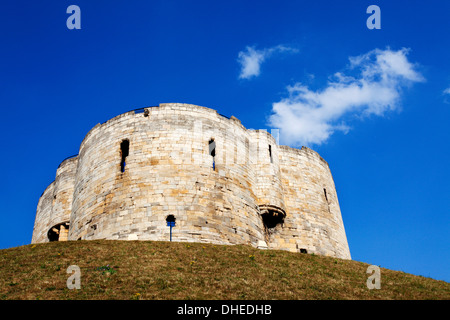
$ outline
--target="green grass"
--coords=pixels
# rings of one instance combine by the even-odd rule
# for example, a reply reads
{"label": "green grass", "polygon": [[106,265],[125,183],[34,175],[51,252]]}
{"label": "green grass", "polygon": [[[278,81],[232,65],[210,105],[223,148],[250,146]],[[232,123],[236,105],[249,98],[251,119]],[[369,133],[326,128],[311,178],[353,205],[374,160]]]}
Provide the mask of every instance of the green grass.
{"label": "green grass", "polygon": [[[185,300],[196,299],[248,299],[255,300],[282,299],[450,299],[450,283],[381,268],[381,289],[369,290],[366,285],[368,264],[328,257],[271,250],[260,250],[244,245],[227,246],[196,243],[94,240],[96,241],[83,241],[56,242],[24,246],[0,250],[0,299],[128,299],[174,299]],[[66,271],[70,265],[78,265],[81,271],[81,289],[68,289],[66,283],[70,275]]]}

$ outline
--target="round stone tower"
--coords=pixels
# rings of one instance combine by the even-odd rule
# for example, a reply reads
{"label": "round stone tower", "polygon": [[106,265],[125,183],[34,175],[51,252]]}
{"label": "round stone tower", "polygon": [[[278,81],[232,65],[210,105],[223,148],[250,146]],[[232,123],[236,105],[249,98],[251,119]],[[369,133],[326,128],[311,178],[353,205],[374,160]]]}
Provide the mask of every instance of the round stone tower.
{"label": "round stone tower", "polygon": [[316,152],[304,147],[300,150],[278,145],[272,135],[263,130],[247,130],[236,117],[227,118],[208,108],[186,104],[171,103],[127,112],[93,128],[82,141],[78,155],[62,162],[57,171],[56,179],[43,193],[38,204],[32,242],[102,239],[147,240],[170,240],[166,219],[175,219],[171,240],[225,244],[248,244],[258,247],[320,254],[351,259],[334,184],[328,165]]}

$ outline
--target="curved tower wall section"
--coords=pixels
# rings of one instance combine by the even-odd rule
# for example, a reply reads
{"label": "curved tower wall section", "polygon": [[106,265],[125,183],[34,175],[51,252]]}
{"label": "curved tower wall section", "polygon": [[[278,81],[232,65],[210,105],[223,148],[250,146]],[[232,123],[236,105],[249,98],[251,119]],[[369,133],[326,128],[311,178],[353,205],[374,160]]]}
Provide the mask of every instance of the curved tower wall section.
{"label": "curved tower wall section", "polygon": [[72,204],[74,189],[74,185],[76,173],[78,158],[74,157],[66,160],[61,163],[57,170],[55,181],[55,187],[52,204],[52,210],[50,220],[50,225],[52,226],[63,223],[69,222],[72,209]]}
{"label": "curved tower wall section", "polygon": [[[246,243],[256,245],[264,231],[252,190],[255,183],[253,169],[248,162],[239,164],[231,159],[248,157],[249,135],[237,119],[227,119],[218,115],[215,110],[197,106],[178,104],[162,104],[157,108],[149,108],[143,113],[128,112],[93,128],[81,145],[74,197],[69,239],[126,239],[169,240],[169,229],[166,225],[167,215],[173,215],[176,219],[176,226],[173,230],[173,240],[178,241],[202,241],[216,243]],[[130,142],[123,173],[121,169],[121,144],[125,139]],[[215,156],[210,156],[209,143],[213,139],[215,143]]]}
{"label": "curved tower wall section", "polygon": [[287,211],[283,226],[278,233],[274,234],[270,246],[274,248],[284,248],[291,251],[300,251],[305,250],[310,253],[333,256],[346,259],[351,258],[334,183],[328,164],[319,154],[303,146],[301,150],[279,145],[280,151],[280,165]]}
{"label": "curved tower wall section", "polygon": [[52,205],[54,189],[55,182],[53,181],[44,191],[39,199],[37,207],[36,215],[33,232],[32,239],[31,243],[40,243],[48,241],[47,232],[50,227],[49,223],[52,209]]}
{"label": "curved tower wall section", "polygon": [[72,209],[72,204],[74,189],[74,184],[78,159],[77,157],[64,160],[60,165],[57,170],[55,179],[44,192],[40,199],[38,204],[35,225],[36,234],[33,233],[32,243],[49,241],[49,232],[54,234],[54,236],[60,241],[68,240],[69,222]]}
{"label": "curved tower wall section", "polygon": [[281,181],[278,151],[278,147],[274,138],[267,131],[261,130],[254,130],[256,131],[251,131],[253,148],[251,148],[251,152],[253,161],[252,166],[254,167],[256,179],[255,192],[257,199],[258,206],[261,208],[268,208],[270,207],[283,213],[285,212],[283,189]]}

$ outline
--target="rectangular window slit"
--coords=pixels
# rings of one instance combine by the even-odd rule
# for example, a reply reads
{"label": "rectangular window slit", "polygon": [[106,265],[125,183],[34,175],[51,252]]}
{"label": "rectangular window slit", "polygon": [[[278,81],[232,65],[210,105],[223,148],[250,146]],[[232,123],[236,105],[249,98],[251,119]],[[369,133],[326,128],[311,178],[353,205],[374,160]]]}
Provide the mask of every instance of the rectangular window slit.
{"label": "rectangular window slit", "polygon": [[269,145],[269,151],[270,163],[273,163],[272,150],[271,145]]}
{"label": "rectangular window slit", "polygon": [[120,164],[122,173],[125,172],[126,160],[126,159],[129,154],[129,140],[123,140],[121,143],[120,147],[121,155],[121,162]]}
{"label": "rectangular window slit", "polygon": [[215,149],[216,145],[214,139],[211,139],[209,142],[209,155],[212,156],[213,163],[212,164],[213,169],[215,172],[215,156],[216,154]]}

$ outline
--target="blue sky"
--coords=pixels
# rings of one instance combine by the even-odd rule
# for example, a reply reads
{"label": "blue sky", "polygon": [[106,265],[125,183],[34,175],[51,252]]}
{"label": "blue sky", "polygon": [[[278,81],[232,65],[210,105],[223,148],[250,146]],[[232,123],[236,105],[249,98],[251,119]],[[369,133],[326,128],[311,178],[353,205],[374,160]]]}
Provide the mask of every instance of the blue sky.
{"label": "blue sky", "polygon": [[[0,91],[3,182],[0,186],[0,249],[30,244],[38,199],[48,184],[53,181],[57,167],[64,158],[77,153],[82,139],[93,126],[128,110],[168,102],[183,102],[214,108],[221,114],[237,116],[247,128],[260,129],[280,128],[281,143],[293,146],[307,145],[321,154],[329,163],[334,177],[351,253],[352,259],[450,282],[449,236],[450,164],[449,138],[450,102],[450,2],[446,1],[195,1],[17,1],[1,1],[0,22]],[[81,10],[81,30],[69,30],[66,25],[68,5],[77,4]],[[368,5],[377,4],[381,10],[381,29],[369,30],[366,25]]]}

